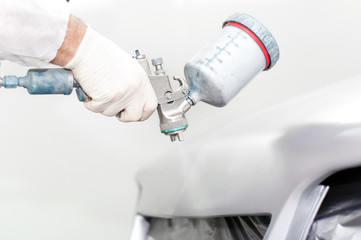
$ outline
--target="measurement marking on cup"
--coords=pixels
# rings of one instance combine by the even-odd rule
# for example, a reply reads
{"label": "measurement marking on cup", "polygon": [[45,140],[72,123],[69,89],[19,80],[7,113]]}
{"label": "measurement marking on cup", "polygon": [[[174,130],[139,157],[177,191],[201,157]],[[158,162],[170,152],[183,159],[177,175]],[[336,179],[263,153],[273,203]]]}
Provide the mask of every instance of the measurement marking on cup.
{"label": "measurement marking on cup", "polygon": [[233,36],[229,35],[227,36],[230,40],[223,45],[225,46],[217,46],[216,49],[219,50],[215,52],[211,58],[207,58],[207,56],[204,60],[200,59],[195,63],[203,65],[208,68],[215,73],[217,73],[213,67],[212,68],[212,64],[216,59],[218,63],[223,63],[223,60],[220,58],[219,57],[220,54],[224,52],[228,55],[230,56],[232,54],[228,51],[227,50],[228,46],[233,45],[238,48],[239,46],[236,42],[235,40],[240,36],[241,36],[246,39],[245,35],[244,37],[241,31],[239,32]]}

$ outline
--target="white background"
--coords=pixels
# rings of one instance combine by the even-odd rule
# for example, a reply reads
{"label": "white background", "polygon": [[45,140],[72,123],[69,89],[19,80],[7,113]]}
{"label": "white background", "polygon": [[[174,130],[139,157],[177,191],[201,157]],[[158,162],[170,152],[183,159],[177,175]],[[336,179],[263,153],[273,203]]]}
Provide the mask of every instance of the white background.
{"label": "white background", "polygon": [[[357,0],[334,1],[330,0],[305,0],[301,1],[281,0],[152,0],[71,0],[70,6],[73,14],[81,18],[96,30],[110,39],[130,53],[138,47],[151,58],[162,56],[165,63],[164,68],[172,75],[183,75],[183,66],[207,41],[220,31],[223,20],[236,11],[253,15],[268,27],[278,42],[281,52],[280,62],[270,71],[259,74],[228,106],[220,109],[200,103],[187,114],[190,126],[186,133],[186,143],[170,143],[169,139],[159,133],[158,118],[155,113],[147,122],[126,124],[88,111],[77,101],[76,96],[30,96],[24,89],[10,90],[0,89],[0,151],[0,240],[33,239],[39,240],[46,239],[88,239],[128,239],[136,206],[137,190],[135,175],[139,168],[165,155],[174,148],[185,148],[194,139],[234,119],[278,103],[316,88],[354,76],[361,73],[361,2]],[[5,61],[1,70],[2,74],[25,74],[27,69]]]}

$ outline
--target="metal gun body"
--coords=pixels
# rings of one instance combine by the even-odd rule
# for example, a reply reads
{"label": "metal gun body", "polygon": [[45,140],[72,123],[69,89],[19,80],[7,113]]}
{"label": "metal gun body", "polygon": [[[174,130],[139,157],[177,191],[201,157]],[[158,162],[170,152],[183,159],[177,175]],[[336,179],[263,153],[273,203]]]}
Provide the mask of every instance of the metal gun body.
{"label": "metal gun body", "polygon": [[193,104],[192,100],[188,97],[189,91],[189,84],[182,78],[174,76],[173,79],[179,83],[179,87],[175,90],[173,90],[170,82],[170,77],[165,72],[163,68],[163,60],[160,58],[152,59],[152,64],[155,68],[154,74],[151,72],[148,60],[145,55],[141,54],[137,49],[135,58],[143,68],[147,74],[157,97],[158,103],[157,111],[160,119],[160,129],[162,133],[170,136],[171,141],[177,141],[175,140],[184,141],[183,132],[188,128],[188,122],[185,113],[190,109]]}

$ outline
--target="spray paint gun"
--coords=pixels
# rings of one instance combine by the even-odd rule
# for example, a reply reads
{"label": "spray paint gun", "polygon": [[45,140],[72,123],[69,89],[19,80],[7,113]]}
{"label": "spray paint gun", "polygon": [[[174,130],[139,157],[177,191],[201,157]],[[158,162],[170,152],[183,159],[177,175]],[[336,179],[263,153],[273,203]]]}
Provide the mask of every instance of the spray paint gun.
{"label": "spray paint gun", "polygon": [[[174,90],[171,86],[170,79],[163,68],[163,62],[162,58],[152,59],[152,64],[155,68],[154,74],[151,72],[147,58],[137,50],[135,58],[143,68],[148,75],[158,100],[157,110],[159,115],[161,132],[170,136],[171,141],[183,141],[183,132],[188,128],[188,122],[185,116],[186,112],[199,101],[205,102],[217,107],[221,107],[225,105],[257,74],[263,70],[267,70],[273,67],[279,58],[279,50],[276,42],[271,34],[259,21],[248,15],[239,13],[231,15],[224,23],[222,31],[211,41],[190,61],[185,66],[184,71],[187,81],[179,77],[172,78],[180,84],[178,88]],[[87,101],[91,100],[84,92],[74,78],[71,71],[64,69],[31,69],[25,77],[5,76],[0,82],[0,86],[7,88],[14,88],[18,86],[26,88],[30,94],[60,94],[69,95],[75,87],[79,101]]]}
{"label": "spray paint gun", "polygon": [[172,90],[169,77],[165,72],[162,66],[163,62],[161,58],[156,59],[152,59],[152,64],[155,68],[155,73],[151,73],[147,59],[144,55],[137,51],[135,57],[147,73],[158,98],[158,112],[160,120],[160,128],[162,133],[169,135],[172,141],[178,140],[183,141],[183,133],[188,126],[188,124],[185,114],[190,108],[200,101],[219,107],[225,106],[254,76],[263,70],[268,70],[274,66],[279,58],[279,49],[275,40],[269,31],[257,20],[249,15],[236,13],[232,15],[224,22],[222,31],[211,41],[190,61],[185,65],[184,70],[186,81],[179,77],[173,77],[173,79],[179,82],[179,86],[176,90]]}

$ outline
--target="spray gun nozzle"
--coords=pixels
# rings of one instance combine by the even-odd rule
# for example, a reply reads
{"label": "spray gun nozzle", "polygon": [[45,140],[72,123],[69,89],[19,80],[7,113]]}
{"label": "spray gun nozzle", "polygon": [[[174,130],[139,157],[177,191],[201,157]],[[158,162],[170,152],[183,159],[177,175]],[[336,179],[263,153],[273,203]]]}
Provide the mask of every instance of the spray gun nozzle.
{"label": "spray gun nozzle", "polygon": [[171,142],[175,142],[178,138],[179,141],[184,141],[183,131],[181,131],[179,132],[170,134],[169,137],[170,135]]}

